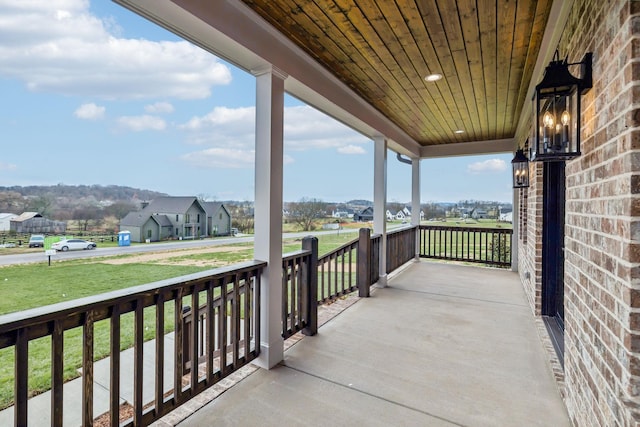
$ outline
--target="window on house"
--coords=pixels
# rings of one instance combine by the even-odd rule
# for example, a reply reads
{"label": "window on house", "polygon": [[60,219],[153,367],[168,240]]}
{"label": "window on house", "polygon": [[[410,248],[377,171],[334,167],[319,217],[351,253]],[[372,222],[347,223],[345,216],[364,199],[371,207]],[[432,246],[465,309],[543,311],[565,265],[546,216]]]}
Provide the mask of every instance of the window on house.
{"label": "window on house", "polygon": [[200,214],[197,214],[197,221],[195,221],[199,223],[200,221]]}
{"label": "window on house", "polygon": [[176,222],[180,221],[179,220],[179,214],[176,214]]}
{"label": "window on house", "polygon": [[190,214],[186,213],[188,214],[185,214],[185,223],[190,223]]}
{"label": "window on house", "polygon": [[219,220],[222,220],[222,213],[220,213],[219,216]]}
{"label": "window on house", "polygon": [[179,234],[179,230],[177,227],[175,230],[175,235],[177,236]]}
{"label": "window on house", "polygon": [[152,230],[150,229],[148,230],[147,231],[147,238],[149,238],[149,240],[152,236]]}

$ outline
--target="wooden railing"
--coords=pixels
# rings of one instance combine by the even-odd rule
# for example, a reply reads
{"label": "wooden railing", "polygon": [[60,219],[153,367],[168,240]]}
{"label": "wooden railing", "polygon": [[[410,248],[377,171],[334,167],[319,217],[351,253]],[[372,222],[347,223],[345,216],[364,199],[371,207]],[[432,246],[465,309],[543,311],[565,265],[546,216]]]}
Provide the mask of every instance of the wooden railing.
{"label": "wooden railing", "polygon": [[[310,316],[312,312],[317,316],[317,292],[312,292],[314,288],[317,290],[314,279],[318,275],[313,272],[315,263],[317,259],[317,238],[304,238],[303,247],[310,242],[315,243],[315,249],[305,249],[283,255],[282,267],[282,335],[285,339],[302,330],[309,327],[312,322]],[[314,330],[310,335],[316,334]]]}
{"label": "wooden railing", "polygon": [[[110,425],[147,425],[226,377],[258,356],[260,337],[260,274],[267,263],[254,261],[226,268],[217,269],[45,307],[0,316],[0,349],[14,347],[14,426],[28,426],[28,381],[30,343],[42,337],[49,337],[51,360],[51,425],[63,425],[63,376],[65,350],[65,332],[75,328],[82,328],[82,399],[73,403],[81,406],[82,425],[92,425],[94,418],[94,351],[97,345],[94,339],[94,329],[98,323],[109,328],[109,344],[110,370],[109,401]],[[121,335],[127,327],[122,324],[125,313],[133,313],[133,416],[120,424],[121,352]],[[149,400],[143,399],[144,366],[145,317],[150,317],[155,327],[154,389]],[[186,331],[183,326],[183,309],[185,300],[190,300],[192,307],[199,307],[204,300],[203,322],[193,322]],[[201,351],[198,337],[202,334],[206,336],[205,361],[198,369],[190,369],[189,374],[184,376],[183,363],[186,356],[193,361]],[[172,352],[165,353],[165,338],[171,323],[175,326]],[[173,370],[172,378],[165,378],[165,367]],[[185,335],[189,335],[189,349],[184,348]],[[221,351],[221,343],[227,343],[226,351]],[[171,355],[172,361],[165,359],[167,353]]]}
{"label": "wooden railing", "polygon": [[358,245],[358,238],[328,253],[318,259],[318,303],[324,303],[332,301],[357,289],[356,279],[357,281],[356,272],[357,266],[356,261]]}
{"label": "wooden railing", "polygon": [[479,228],[432,226],[420,226],[420,257],[456,261],[479,263],[500,267],[511,267],[511,243],[512,229],[502,228]]}
{"label": "wooden railing", "polygon": [[392,272],[407,262],[415,258],[416,254],[416,235],[418,227],[416,226],[391,231],[387,235],[387,246],[386,269],[387,274]]}
{"label": "wooden railing", "polygon": [[378,282],[380,275],[380,256],[382,245],[382,234],[377,234],[370,237],[370,244],[369,267],[371,274],[369,281],[369,286],[374,284],[374,283]]}
{"label": "wooden railing", "polygon": [[[28,399],[29,343],[48,336],[51,356],[51,425],[61,425],[63,418],[63,400],[65,332],[75,328],[82,328],[82,377],[83,393],[80,401],[83,425],[91,425],[94,418],[93,380],[95,351],[94,329],[98,322],[109,329],[110,383],[110,425],[148,425],[257,357],[260,350],[260,276],[267,263],[255,261],[41,308],[0,316],[0,349],[13,347],[15,363],[14,411],[15,425],[28,425]],[[316,237],[304,238],[302,250],[284,255],[282,262],[282,335],[286,338],[300,331],[310,336],[317,332],[317,304],[333,300],[358,289],[360,296],[369,296],[369,286],[378,281],[382,235],[371,236],[371,230],[361,228],[359,238],[319,258]],[[492,229],[420,226],[420,257],[484,263],[499,266],[509,266],[511,229]],[[133,331],[133,417],[120,423],[121,334],[131,323]],[[416,256],[416,226],[387,234],[387,274]],[[154,390],[143,390],[144,341],[154,339]],[[165,350],[165,336],[174,328],[174,340]],[[165,378],[165,367],[172,371],[171,378]],[[150,320],[155,329],[145,334]],[[123,320],[125,313],[130,319],[130,324]]]}

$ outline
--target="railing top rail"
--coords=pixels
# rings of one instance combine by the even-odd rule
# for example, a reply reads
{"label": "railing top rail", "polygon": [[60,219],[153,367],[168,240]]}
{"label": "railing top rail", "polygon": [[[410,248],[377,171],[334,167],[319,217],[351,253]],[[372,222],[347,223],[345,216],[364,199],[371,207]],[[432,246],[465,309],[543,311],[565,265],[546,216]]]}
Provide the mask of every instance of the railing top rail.
{"label": "railing top rail", "polygon": [[358,244],[359,239],[355,239],[346,243],[339,247],[319,257],[319,262],[324,259],[329,257],[334,254],[340,252],[340,251],[348,249]]}
{"label": "railing top rail", "polygon": [[58,319],[62,319],[68,316],[100,309],[116,304],[129,302],[138,298],[166,291],[181,285],[206,280],[216,280],[231,274],[240,274],[265,267],[267,263],[263,261],[255,260],[232,265],[154,282],[146,284],[64,302],[7,314],[0,316],[0,334],[22,327]]}
{"label": "railing top rail", "polygon": [[509,228],[499,228],[477,227],[455,226],[449,226],[427,225],[420,225],[420,229],[430,230],[461,231],[486,232],[494,232],[509,234],[513,233],[513,229]]}
{"label": "railing top rail", "polygon": [[291,260],[301,256],[310,255],[312,251],[308,250],[296,250],[298,251],[294,251],[283,254],[282,259],[283,263]]}
{"label": "railing top rail", "polygon": [[418,228],[418,226],[416,225],[405,225],[407,226],[402,226],[394,229],[387,232],[387,235],[391,235],[394,234],[408,231],[414,229]]}

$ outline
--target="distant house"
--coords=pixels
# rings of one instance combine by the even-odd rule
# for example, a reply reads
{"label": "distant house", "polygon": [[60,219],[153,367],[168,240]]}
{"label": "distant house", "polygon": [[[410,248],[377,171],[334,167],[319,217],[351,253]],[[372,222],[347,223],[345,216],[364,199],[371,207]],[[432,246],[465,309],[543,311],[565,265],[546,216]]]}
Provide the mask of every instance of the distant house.
{"label": "distant house", "polygon": [[512,223],[513,219],[513,215],[512,208],[508,207],[499,207],[499,221]]}
{"label": "distant house", "polygon": [[160,197],[155,199],[139,211],[130,212],[120,222],[120,231],[130,231],[132,242],[158,241],[168,239],[191,239],[208,235],[207,222],[207,213],[205,209],[196,197]]}
{"label": "distant house", "polygon": [[11,213],[0,213],[0,231],[9,231],[10,229],[10,221],[13,219],[18,217],[18,215]]}
{"label": "distant house", "polygon": [[361,211],[354,214],[353,219],[354,221],[358,222],[362,222],[373,221],[373,208],[371,207],[367,207]]}
{"label": "distant house", "polygon": [[395,215],[392,214],[390,210],[387,210],[386,213],[386,217],[387,221],[391,221],[395,219]]}
{"label": "distant house", "polygon": [[486,210],[477,208],[474,208],[471,213],[471,217],[474,219],[484,219],[488,218],[488,215]]}
{"label": "distant house", "polygon": [[231,235],[231,214],[221,202],[200,202],[206,212],[208,236]]}
{"label": "distant house", "polygon": [[40,214],[36,212],[25,212],[20,215],[10,220],[10,225],[9,230],[18,233],[56,234],[66,233],[66,222],[56,221],[44,217]]}

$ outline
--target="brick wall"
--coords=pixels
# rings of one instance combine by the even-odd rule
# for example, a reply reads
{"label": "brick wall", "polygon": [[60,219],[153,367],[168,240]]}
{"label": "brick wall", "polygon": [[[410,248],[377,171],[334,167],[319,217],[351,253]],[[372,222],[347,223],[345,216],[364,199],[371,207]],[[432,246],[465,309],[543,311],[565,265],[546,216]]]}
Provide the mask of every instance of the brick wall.
{"label": "brick wall", "polygon": [[[575,0],[559,46],[561,58],[568,54],[570,63],[580,61],[585,52],[592,51],[594,55],[594,87],[583,99],[582,156],[566,163],[565,290],[565,365],[566,403],[573,422],[578,426],[639,426],[640,415],[640,197],[640,43],[640,0]],[[520,247],[520,274],[536,269],[529,282],[523,280],[534,310],[539,313],[539,296],[540,248],[532,242],[541,240],[541,191],[540,167],[535,165],[531,168],[537,172],[529,190],[527,244]]]}

